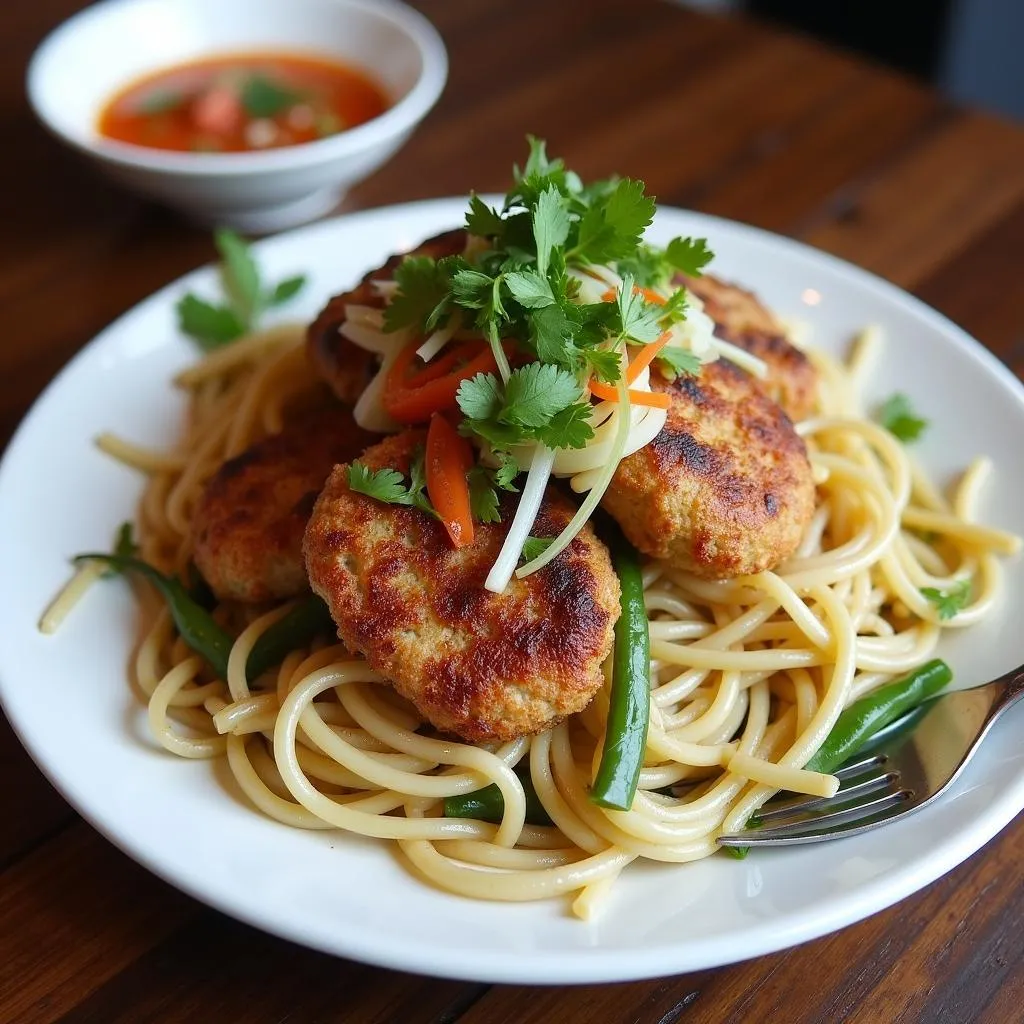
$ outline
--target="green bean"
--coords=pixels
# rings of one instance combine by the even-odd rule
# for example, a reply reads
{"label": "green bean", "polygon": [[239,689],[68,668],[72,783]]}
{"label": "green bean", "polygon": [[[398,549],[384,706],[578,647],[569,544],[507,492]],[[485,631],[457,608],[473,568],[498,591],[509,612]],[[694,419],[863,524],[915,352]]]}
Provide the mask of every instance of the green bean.
{"label": "green bean", "polygon": [[909,711],[935,695],[952,680],[952,671],[945,662],[935,659],[922,665],[904,677],[876,690],[857,701],[843,711],[823,744],[804,767],[808,770],[830,774],[854,754],[879,731]]}
{"label": "green bean", "polygon": [[621,586],[621,612],[615,626],[615,645],[613,655],[610,703],[604,743],[600,764],[589,798],[595,803],[606,808],[629,810],[634,798],[645,753],[650,711],[650,653],[649,622],[645,604],[642,572],[638,553],[617,530],[610,531],[612,558]]}
{"label": "green bean", "polygon": [[[125,555],[88,553],[75,557],[74,562],[93,560],[103,562],[115,573],[136,572],[148,580],[162,596],[167,605],[178,633],[189,648],[203,657],[221,679],[226,679],[229,655],[235,641],[188,591],[179,579],[167,576],[141,559]],[[246,665],[246,677],[251,680],[282,660],[290,650],[304,646],[319,633],[333,629],[333,622],[327,607],[319,597],[311,594],[297,604],[260,636],[251,650]]]}
{"label": "green bean", "polygon": [[228,659],[234,640],[213,618],[207,611],[192,598],[179,579],[165,575],[142,559],[118,554],[87,553],[75,557],[74,562],[100,561],[116,572],[135,572],[147,579],[164,598],[177,631],[187,646],[206,660],[221,679],[226,678]]}
{"label": "green bean", "polygon": [[[491,784],[484,788],[467,794],[444,798],[444,816],[451,818],[471,818],[500,824],[504,814],[504,803],[502,794],[497,785]],[[538,796],[528,775],[521,773],[519,777],[524,789],[526,801],[526,822],[535,825],[551,825],[552,823]]]}
{"label": "green bean", "polygon": [[319,633],[328,632],[334,633],[335,626],[326,604],[316,595],[310,594],[298,603],[259,637],[250,652],[246,667],[247,678],[255,679],[267,669],[281,662],[290,651],[305,646]]}

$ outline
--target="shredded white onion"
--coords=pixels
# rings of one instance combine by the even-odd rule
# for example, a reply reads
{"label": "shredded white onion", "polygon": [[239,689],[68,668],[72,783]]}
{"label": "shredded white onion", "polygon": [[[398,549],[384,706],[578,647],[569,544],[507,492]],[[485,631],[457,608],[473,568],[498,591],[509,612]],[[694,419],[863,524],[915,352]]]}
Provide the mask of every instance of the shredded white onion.
{"label": "shredded white onion", "polygon": [[623,414],[620,418],[611,457],[602,468],[597,481],[570,522],[556,539],[541,555],[522,566],[514,574],[521,579],[544,567],[566,548],[584,526],[602,498],[621,459],[629,435],[630,419],[630,401],[625,378],[620,378],[616,385]]}
{"label": "shredded white onion", "polygon": [[495,593],[502,593],[510,581],[523,548],[538,514],[550,476],[555,450],[540,445],[530,468],[516,512],[500,552],[485,581],[485,589]]}
{"label": "shredded white onion", "polygon": [[461,326],[461,316],[456,313],[451,315],[446,325],[434,331],[417,350],[417,354],[424,363],[428,362],[443,349],[454,336]]}

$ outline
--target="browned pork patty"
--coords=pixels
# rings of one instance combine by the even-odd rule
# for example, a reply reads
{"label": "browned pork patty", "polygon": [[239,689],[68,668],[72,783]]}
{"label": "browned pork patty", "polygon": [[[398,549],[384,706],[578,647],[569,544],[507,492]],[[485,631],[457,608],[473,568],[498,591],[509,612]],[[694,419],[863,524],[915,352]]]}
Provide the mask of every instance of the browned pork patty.
{"label": "browned pork patty", "polygon": [[724,359],[705,365],[698,378],[683,377],[669,384],[657,373],[651,373],[651,389],[672,397],[665,426],[652,442],[621,462],[602,502],[638,550],[706,578],[727,578],[773,568],[794,552],[814,509],[815,491],[805,446],[782,409],[764,394],[751,376]]}
{"label": "browned pork patty", "polygon": [[345,319],[349,303],[383,308],[384,302],[371,286],[374,280],[392,280],[396,268],[408,255],[427,256],[435,258],[462,253],[467,235],[461,228],[441,234],[425,241],[410,253],[394,255],[380,267],[368,273],[354,289],[332,297],[307,331],[307,355],[318,374],[327,382],[338,397],[347,404],[354,404],[372,378],[379,361],[376,355],[357,346],[338,332]]}
{"label": "browned pork patty", "polygon": [[817,392],[817,371],[806,355],[790,343],[777,319],[751,292],[711,275],[704,275],[698,278],[682,277],[687,289],[703,301],[705,313],[716,323],[715,334],[763,360],[768,365],[768,377],[760,384],[770,397],[779,403],[793,421],[805,418],[813,411]]}
{"label": "browned pork patty", "polygon": [[[470,741],[503,740],[539,732],[585,707],[603,683],[602,664],[612,648],[614,623],[619,613],[619,586],[606,548],[587,526],[549,566],[522,580],[513,579],[502,595],[484,590],[484,582],[507,533],[514,502],[503,503],[501,524],[477,524],[474,544],[454,550],[442,525],[417,509],[379,502],[349,489],[347,466],[335,468],[318,500],[307,529],[304,548],[311,588],[327,601],[345,646],[361,653],[437,728]],[[372,469],[391,467],[408,476],[409,464],[426,436],[419,430],[389,437],[366,452],[360,461]],[[538,536],[555,536],[575,512],[569,500],[549,489],[533,530]]]}
{"label": "browned pork patty", "polygon": [[302,537],[316,497],[335,464],[351,460],[377,438],[357,428],[348,409],[335,406],[312,413],[225,463],[208,482],[193,519],[194,561],[217,597],[250,603],[289,598],[309,589],[302,556]]}

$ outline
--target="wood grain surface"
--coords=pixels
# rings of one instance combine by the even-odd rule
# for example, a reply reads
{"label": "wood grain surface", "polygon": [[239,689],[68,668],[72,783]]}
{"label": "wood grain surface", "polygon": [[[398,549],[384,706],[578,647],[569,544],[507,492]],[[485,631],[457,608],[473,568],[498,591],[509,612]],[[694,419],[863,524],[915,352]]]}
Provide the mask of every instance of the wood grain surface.
{"label": "wood grain surface", "polygon": [[[541,136],[585,178],[619,172],[644,179],[661,201],[735,218],[808,241],[884,275],[956,320],[1021,375],[1024,363],[1024,129],[982,113],[958,109],[923,85],[815,43],[750,21],[699,15],[656,0],[417,0],[444,36],[452,62],[443,99],[399,156],[346,199],[344,210],[469,191],[503,190],[528,131]],[[1018,820],[966,863],[913,897],[834,935],[784,952],[727,968],[643,983],[555,989],[437,981],[339,960],[273,938],[207,909],[146,873],[80,820],[34,767],[6,723],[0,723],[0,822],[0,1022],[115,1022],[452,1022],[482,1024],[545,1022],[760,1022],[764,1024],[1024,1021],[1024,891],[1018,882],[1024,820]],[[24,98],[23,71],[32,49],[46,32],[82,5],[70,0],[35,0],[0,10],[0,106],[4,143],[0,197],[0,441],[6,441],[41,389],[70,357],[110,320],[161,285],[212,257],[210,235],[103,182],[34,123]]]}

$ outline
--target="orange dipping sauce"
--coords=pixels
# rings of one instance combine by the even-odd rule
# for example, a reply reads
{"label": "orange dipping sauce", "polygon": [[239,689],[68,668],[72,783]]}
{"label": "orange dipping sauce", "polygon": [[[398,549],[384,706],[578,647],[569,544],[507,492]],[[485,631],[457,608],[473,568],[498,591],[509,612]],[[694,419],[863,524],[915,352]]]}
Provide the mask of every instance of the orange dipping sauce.
{"label": "orange dipping sauce", "polygon": [[227,153],[258,151],[316,141],[361,124],[383,113],[390,105],[382,89],[362,71],[328,59],[285,53],[228,54],[178,65],[140,78],[114,95],[101,112],[97,130],[107,138],[150,148],[189,152]]}

